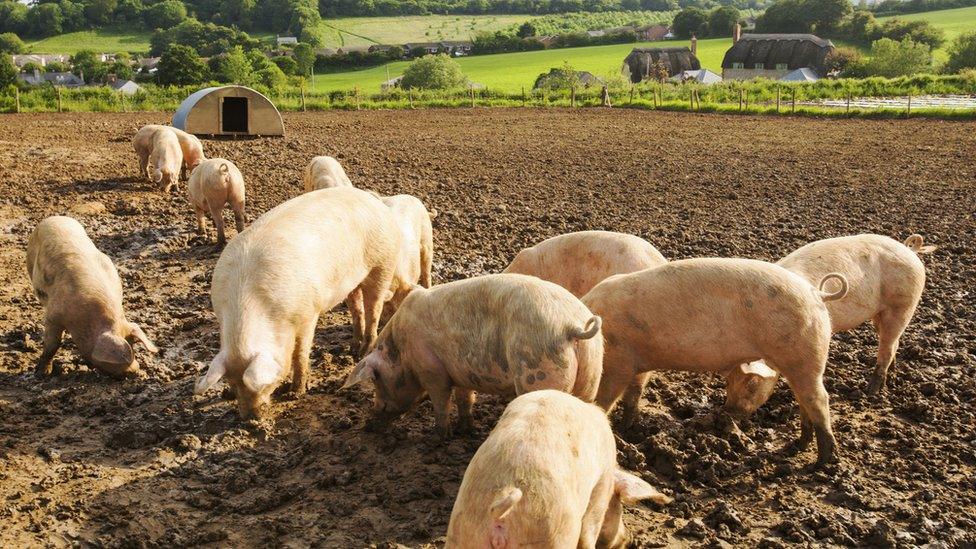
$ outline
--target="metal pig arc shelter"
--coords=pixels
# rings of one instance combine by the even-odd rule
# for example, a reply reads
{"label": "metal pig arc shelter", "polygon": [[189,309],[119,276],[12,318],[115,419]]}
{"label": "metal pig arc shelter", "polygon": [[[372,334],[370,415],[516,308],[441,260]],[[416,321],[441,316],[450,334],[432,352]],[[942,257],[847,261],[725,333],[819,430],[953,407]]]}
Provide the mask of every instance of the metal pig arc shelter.
{"label": "metal pig arc shelter", "polygon": [[283,119],[274,104],[265,96],[253,89],[241,86],[221,86],[202,89],[188,96],[179,107],[173,117],[173,126],[195,135],[222,136],[284,136]]}

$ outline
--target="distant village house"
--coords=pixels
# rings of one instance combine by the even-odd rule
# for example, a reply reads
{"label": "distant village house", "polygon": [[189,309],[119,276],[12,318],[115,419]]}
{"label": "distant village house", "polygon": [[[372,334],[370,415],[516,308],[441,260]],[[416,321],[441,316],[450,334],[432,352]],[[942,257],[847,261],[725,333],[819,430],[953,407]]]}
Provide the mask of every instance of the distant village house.
{"label": "distant village house", "polygon": [[825,62],[827,56],[834,48],[832,42],[810,34],[750,34],[740,35],[740,29],[737,24],[733,34],[733,45],[726,53],[722,63],[722,75],[724,79],[742,80],[756,78],[781,79],[801,69],[809,69],[791,76],[791,79],[806,80],[812,77],[821,78],[827,74]]}

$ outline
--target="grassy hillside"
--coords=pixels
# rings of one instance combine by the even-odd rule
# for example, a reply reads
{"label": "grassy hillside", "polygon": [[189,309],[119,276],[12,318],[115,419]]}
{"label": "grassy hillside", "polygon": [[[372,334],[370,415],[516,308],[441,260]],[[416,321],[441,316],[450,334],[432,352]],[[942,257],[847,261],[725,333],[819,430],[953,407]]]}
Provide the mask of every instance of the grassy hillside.
{"label": "grassy hillside", "polygon": [[970,7],[938,11],[917,13],[880,18],[878,19],[882,21],[893,18],[911,21],[920,20],[924,20],[928,21],[938,28],[942,29],[945,33],[948,42],[956,37],[966,31],[976,30],[976,6]]}
{"label": "grassy hillside", "polygon": [[392,44],[415,41],[463,40],[471,38],[476,32],[502,30],[512,25],[536,18],[530,15],[492,15],[456,16],[430,15],[428,16],[368,17],[330,19],[324,20],[322,34],[325,47],[334,47],[346,45]]}
{"label": "grassy hillside", "polygon": [[[466,76],[471,80],[496,90],[519,91],[523,85],[529,90],[537,76],[553,67],[561,67],[566,61],[578,70],[585,70],[600,76],[615,76],[619,74],[624,58],[635,46],[674,46],[687,45],[687,41],[669,41],[655,43],[627,44],[560,49],[460,58],[458,62]],[[402,73],[409,62],[395,62],[384,66],[363,70],[315,76],[315,89],[321,91],[345,89],[351,89],[358,85],[365,92],[374,93],[378,91],[381,82]],[[720,73],[721,62],[725,52],[731,45],[731,39],[707,39],[698,42],[699,56],[704,67]]]}
{"label": "grassy hillside", "polygon": [[81,31],[59,35],[27,43],[33,53],[60,53],[73,54],[81,50],[93,50],[97,52],[111,52],[134,51],[141,52],[149,50],[151,33],[147,32],[126,32],[116,29],[103,29],[94,31]]}

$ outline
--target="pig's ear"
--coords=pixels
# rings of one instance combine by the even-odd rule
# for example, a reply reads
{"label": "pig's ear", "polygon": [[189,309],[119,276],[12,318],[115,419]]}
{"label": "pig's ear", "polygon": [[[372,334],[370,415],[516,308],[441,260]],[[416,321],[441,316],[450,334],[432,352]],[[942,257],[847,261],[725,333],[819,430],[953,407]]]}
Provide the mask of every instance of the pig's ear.
{"label": "pig's ear", "polygon": [[348,377],[342,388],[342,389],[346,389],[360,383],[369,382],[373,382],[375,378],[375,369],[368,356],[359,362]]}
{"label": "pig's ear", "polygon": [[761,361],[755,361],[748,363],[739,365],[740,371],[744,374],[748,374],[757,375],[763,378],[769,379],[778,376],[777,372],[768,367]]}
{"label": "pig's ear", "polygon": [[103,333],[97,339],[93,347],[92,354],[92,360],[99,363],[122,366],[126,366],[132,363],[134,359],[132,349],[128,342],[120,337],[110,333]]}
{"label": "pig's ear", "polygon": [[225,359],[225,354],[222,350],[212,361],[206,374],[197,380],[194,387],[194,395],[202,395],[220,381],[226,372]]}
{"label": "pig's ear", "polygon": [[648,499],[662,505],[670,503],[673,499],[660,492],[645,481],[634,475],[619,469],[615,471],[614,488],[622,503],[626,505],[633,505],[639,501]]}
{"label": "pig's ear", "polygon": [[157,353],[160,351],[147,336],[138,324],[129,322],[130,334],[130,338],[133,338],[139,342],[148,350],[152,353]]}
{"label": "pig's ear", "polygon": [[251,361],[243,376],[243,383],[250,389],[255,392],[260,392],[267,386],[276,383],[279,379],[281,369],[277,362],[272,358],[262,353],[258,353]]}

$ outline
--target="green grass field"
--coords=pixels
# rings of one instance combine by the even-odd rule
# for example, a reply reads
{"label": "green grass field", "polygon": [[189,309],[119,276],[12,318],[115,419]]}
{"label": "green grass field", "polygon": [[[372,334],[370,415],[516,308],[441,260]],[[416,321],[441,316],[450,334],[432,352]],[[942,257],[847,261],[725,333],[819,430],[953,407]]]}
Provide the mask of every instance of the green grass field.
{"label": "green grass field", "polygon": [[94,31],[80,31],[59,35],[27,43],[32,53],[60,53],[73,54],[81,50],[91,50],[101,53],[132,52],[144,52],[149,50],[151,32],[123,32],[117,29],[102,29]]}
{"label": "green grass field", "polygon": [[476,32],[500,30],[536,17],[531,15],[471,15],[461,16],[427,15],[429,16],[365,17],[327,19],[323,24],[322,36],[325,47],[330,47],[378,44],[395,44],[413,41],[419,42],[430,41],[470,39]]}
{"label": "green grass field", "polygon": [[[688,45],[686,40],[662,42],[570,48],[459,58],[458,62],[464,74],[472,81],[500,91],[519,91],[523,85],[529,90],[539,74],[569,62],[575,69],[588,71],[600,77],[618,76],[624,59],[633,47],[676,46]],[[314,89],[321,91],[353,89],[357,85],[365,93],[379,92],[381,82],[401,74],[409,62],[395,62],[379,67],[363,70],[321,75],[315,77]],[[703,66],[720,73],[721,62],[725,52],[731,45],[731,39],[710,39],[698,41],[698,54]]]}
{"label": "green grass field", "polygon": [[911,21],[920,20],[926,20],[944,31],[948,42],[964,32],[976,30],[976,6],[963,8],[919,13],[880,18],[880,21],[895,18]]}

